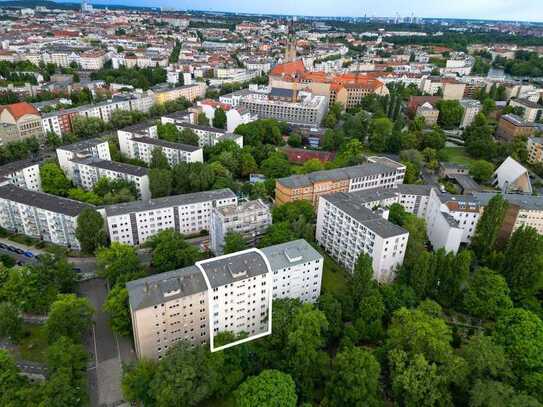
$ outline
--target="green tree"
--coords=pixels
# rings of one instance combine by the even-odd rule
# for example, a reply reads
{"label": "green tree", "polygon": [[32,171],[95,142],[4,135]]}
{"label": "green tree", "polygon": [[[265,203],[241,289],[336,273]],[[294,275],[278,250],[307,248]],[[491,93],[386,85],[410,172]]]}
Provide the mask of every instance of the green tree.
{"label": "green tree", "polygon": [[84,298],[79,298],[72,294],[61,294],[51,306],[46,325],[49,341],[51,344],[60,337],[65,336],[77,342],[81,341],[83,337],[91,326],[92,322],[92,318],[94,311],[88,300]]}
{"label": "green tree", "polygon": [[475,232],[472,241],[471,246],[479,260],[485,260],[495,247],[498,236],[508,205],[501,195],[497,194],[488,202],[482,215],[477,224]]}
{"label": "green tree", "polygon": [[237,252],[245,249],[248,247],[247,243],[244,238],[240,233],[235,232],[231,232],[226,233],[224,240],[224,248],[223,250],[224,254],[228,254]]}
{"label": "green tree", "polygon": [[148,406],[154,405],[155,399],[151,391],[151,385],[156,374],[158,366],[158,363],[153,360],[141,359],[136,362],[125,367],[123,371],[122,384],[121,384],[123,395],[127,401],[136,402],[141,402],[143,405]]}
{"label": "green tree", "polygon": [[435,150],[439,150],[445,147],[446,137],[443,131],[438,127],[434,127],[431,131],[423,133],[422,140],[422,148],[430,148]]}
{"label": "green tree", "polygon": [[66,177],[59,165],[53,162],[48,162],[43,164],[40,168],[40,175],[42,188],[44,192],[59,196],[68,196],[68,190],[72,187],[72,183]]}
{"label": "green tree", "polygon": [[74,133],[80,138],[90,138],[98,136],[105,128],[105,123],[101,119],[93,117],[89,117],[75,116],[72,120],[72,128]]}
{"label": "green tree", "polygon": [[169,170],[170,166],[168,160],[166,156],[160,148],[154,148],[151,155],[151,160],[149,164],[149,168],[154,169]]}
{"label": "green tree", "polygon": [[209,120],[205,114],[206,113],[200,112],[197,117],[197,121],[199,125],[208,126],[210,125]]}
{"label": "green tree", "polygon": [[539,372],[543,371],[543,354],[541,350],[543,346],[543,323],[539,317],[530,311],[518,308],[513,308],[503,312],[497,319],[494,335],[495,342],[499,345],[503,346],[512,363],[513,371],[517,376],[521,377],[532,372]]}
{"label": "green tree", "polygon": [[467,312],[475,316],[487,319],[495,319],[499,313],[512,307],[512,302],[509,296],[509,288],[506,281],[501,275],[490,269],[484,267],[479,269],[471,276],[468,287],[464,295],[463,303]]}
{"label": "green tree", "polygon": [[91,208],[86,208],[82,210],[77,219],[77,224],[75,233],[78,241],[83,252],[91,254],[95,252],[100,247],[106,244],[107,237],[104,224],[104,221],[101,215],[95,210]]}
{"label": "green tree", "polygon": [[318,307],[324,314],[329,324],[327,333],[328,335],[329,341],[333,341],[339,338],[343,331],[342,306],[341,302],[331,293],[323,293],[318,299]]}
{"label": "green tree", "polygon": [[287,142],[289,146],[297,148],[302,146],[302,136],[298,133],[292,132],[289,136]]}
{"label": "green tree", "polygon": [[225,129],[227,124],[227,119],[226,112],[220,107],[215,110],[214,116],[212,121],[213,127],[223,129]]}
{"label": "green tree", "polygon": [[439,111],[438,122],[443,128],[447,129],[451,129],[459,126],[463,115],[463,108],[457,100],[441,100],[437,102],[436,106]]}
{"label": "green tree", "polygon": [[251,154],[247,152],[243,152],[240,156],[240,170],[239,172],[241,177],[247,178],[250,174],[255,173],[258,171],[258,166],[255,160]]}
{"label": "green tree", "polygon": [[156,198],[168,196],[170,195],[172,190],[173,176],[172,171],[165,169],[153,168],[149,170],[149,186],[152,198]]}
{"label": "green tree", "polygon": [[534,228],[522,226],[515,231],[510,238],[505,251],[505,256],[502,268],[502,273],[505,277],[511,290],[511,295],[514,301],[526,304],[534,304],[540,309],[535,296],[543,287],[543,238]]}
{"label": "green tree", "polygon": [[220,386],[221,372],[223,357],[222,353],[211,353],[202,346],[194,348],[185,343],[180,343],[168,351],[167,356],[161,360],[151,384],[151,393],[156,398],[156,407],[177,406],[194,406],[211,396]]}
{"label": "green tree", "polygon": [[322,350],[325,343],[325,334],[328,328],[328,323],[324,314],[312,305],[308,304],[303,304],[296,312],[293,317],[291,331],[288,335],[286,346],[286,351],[288,356],[287,363],[288,367],[287,372],[291,374],[296,383],[300,396],[304,399],[313,399],[315,386],[321,382],[322,378],[326,373],[328,362],[328,355]]}
{"label": "green tree", "polygon": [[199,145],[199,139],[198,135],[192,130],[187,128],[181,131],[178,138],[178,142],[180,143],[197,146]]}
{"label": "green tree", "polygon": [[534,398],[525,394],[518,394],[509,384],[488,380],[477,380],[470,392],[470,407],[540,407],[543,405]]}
{"label": "green tree", "polygon": [[201,254],[195,246],[190,245],[186,242],[181,234],[171,229],[167,229],[156,234],[147,241],[146,245],[152,248],[152,264],[156,272],[163,272],[173,270],[191,265],[201,258]]}
{"label": "green tree", "polygon": [[243,407],[272,407],[276,406],[293,407],[297,406],[297,396],[294,382],[289,375],[276,370],[263,370],[259,375],[248,379],[241,385],[235,393],[236,406]]}
{"label": "green tree", "polygon": [[132,334],[131,315],[128,302],[128,290],[124,287],[120,285],[117,285],[110,290],[103,306],[104,311],[108,314],[111,327],[114,332],[122,336],[128,337]]}
{"label": "green tree", "polygon": [[260,167],[263,174],[268,178],[279,178],[288,176],[291,172],[290,165],[288,161],[283,154],[279,153],[273,153],[266,159],[262,162]]}
{"label": "green tree", "polygon": [[106,278],[109,282],[110,286],[115,286],[118,282],[122,284],[133,279],[140,277],[142,273],[142,267],[136,251],[135,247],[117,242],[112,242],[110,247],[100,247],[97,251],[96,256],[97,274],[101,277]]}
{"label": "green tree", "polygon": [[332,367],[333,374],[327,385],[326,390],[327,400],[330,406],[381,406],[381,401],[379,395],[379,388],[380,366],[378,362],[372,354],[366,350],[353,347],[348,347],[337,354]]}
{"label": "green tree", "polygon": [[476,181],[484,183],[488,183],[490,180],[494,172],[494,165],[486,160],[476,160],[471,163],[469,170],[471,175]]}
{"label": "green tree", "polygon": [[511,375],[510,368],[510,363],[503,347],[497,344],[492,336],[487,336],[481,333],[473,335],[469,338],[467,343],[461,348],[461,356],[465,359],[470,370],[470,383],[477,379],[485,379],[492,378],[497,379],[502,378],[506,378]]}
{"label": "green tree", "polygon": [[22,318],[18,309],[12,304],[8,302],[2,302],[0,305],[0,337],[6,337],[10,338],[13,342],[18,342],[21,337],[22,333]]}
{"label": "green tree", "polygon": [[372,119],[370,129],[369,142],[369,146],[373,151],[378,152],[383,152],[385,151],[387,139],[391,136],[394,124],[389,118],[383,117]]}

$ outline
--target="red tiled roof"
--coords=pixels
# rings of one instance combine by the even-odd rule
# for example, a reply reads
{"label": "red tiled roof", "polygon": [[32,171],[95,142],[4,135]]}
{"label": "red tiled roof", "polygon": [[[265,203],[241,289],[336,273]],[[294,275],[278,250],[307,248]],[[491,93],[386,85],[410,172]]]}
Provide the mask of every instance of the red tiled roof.
{"label": "red tiled roof", "polygon": [[20,102],[9,105],[2,106],[0,109],[0,112],[7,109],[16,120],[25,115],[28,114],[40,115],[39,111],[35,107],[28,103],[24,102]]}
{"label": "red tiled roof", "polygon": [[272,69],[270,75],[274,76],[295,75],[304,73],[306,71],[302,60],[298,60],[291,62],[277,65]]}

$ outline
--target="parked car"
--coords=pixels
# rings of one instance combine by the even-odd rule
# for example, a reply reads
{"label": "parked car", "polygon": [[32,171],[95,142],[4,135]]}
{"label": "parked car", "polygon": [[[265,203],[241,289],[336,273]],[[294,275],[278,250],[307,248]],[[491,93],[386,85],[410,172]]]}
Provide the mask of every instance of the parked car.
{"label": "parked car", "polygon": [[17,248],[13,246],[8,245],[6,248],[7,248],[7,250],[14,252],[16,252]]}
{"label": "parked car", "polygon": [[24,254],[25,252],[24,250],[19,248],[15,248],[15,252],[19,254]]}
{"label": "parked car", "polygon": [[22,254],[25,254],[23,255],[30,258],[34,257],[34,254],[33,253],[29,251],[26,251]]}

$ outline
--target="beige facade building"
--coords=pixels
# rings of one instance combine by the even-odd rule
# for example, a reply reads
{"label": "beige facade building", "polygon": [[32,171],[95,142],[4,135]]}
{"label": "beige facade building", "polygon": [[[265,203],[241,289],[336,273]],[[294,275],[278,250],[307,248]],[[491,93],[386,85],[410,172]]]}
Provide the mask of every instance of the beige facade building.
{"label": "beige facade building", "polygon": [[0,123],[5,129],[1,133],[3,137],[1,141],[4,143],[32,137],[36,137],[38,138],[43,136],[42,122],[40,112],[30,104],[25,102],[14,103],[0,108]]}

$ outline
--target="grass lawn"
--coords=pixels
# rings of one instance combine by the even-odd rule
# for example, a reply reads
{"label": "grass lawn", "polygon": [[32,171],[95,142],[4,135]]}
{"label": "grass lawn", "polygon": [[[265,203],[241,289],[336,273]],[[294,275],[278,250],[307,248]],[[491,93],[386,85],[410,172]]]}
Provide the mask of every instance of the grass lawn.
{"label": "grass lawn", "polygon": [[322,288],[324,292],[329,292],[335,294],[345,294],[347,291],[350,277],[346,270],[342,267],[337,264],[334,260],[327,255],[323,253],[321,253],[324,257],[323,277],[322,282]]}
{"label": "grass lawn", "polygon": [[470,157],[465,151],[464,147],[445,147],[439,152],[446,157],[446,161],[452,163],[460,164],[468,166],[475,160]]}
{"label": "grass lawn", "polygon": [[46,363],[47,341],[46,331],[44,325],[28,324],[23,324],[25,334],[18,346],[19,352],[22,359],[25,360],[43,363]]}

